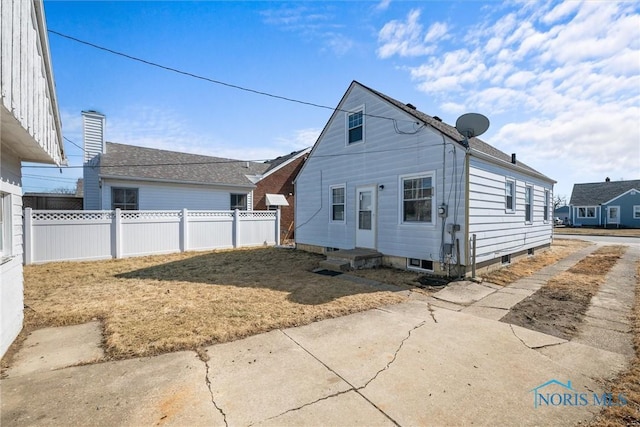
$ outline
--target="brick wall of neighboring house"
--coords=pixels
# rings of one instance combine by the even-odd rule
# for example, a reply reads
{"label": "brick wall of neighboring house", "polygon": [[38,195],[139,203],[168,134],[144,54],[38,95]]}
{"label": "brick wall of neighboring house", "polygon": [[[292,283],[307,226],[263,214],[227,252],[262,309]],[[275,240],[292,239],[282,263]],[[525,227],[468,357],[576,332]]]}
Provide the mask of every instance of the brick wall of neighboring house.
{"label": "brick wall of neighboring house", "polygon": [[289,205],[281,207],[281,243],[295,238],[294,233],[295,229],[294,222],[294,187],[293,182],[306,159],[307,154],[293,161],[280,169],[276,171],[257,183],[257,187],[254,191],[254,210],[263,210],[267,209],[265,202],[265,194],[281,194],[285,196]]}

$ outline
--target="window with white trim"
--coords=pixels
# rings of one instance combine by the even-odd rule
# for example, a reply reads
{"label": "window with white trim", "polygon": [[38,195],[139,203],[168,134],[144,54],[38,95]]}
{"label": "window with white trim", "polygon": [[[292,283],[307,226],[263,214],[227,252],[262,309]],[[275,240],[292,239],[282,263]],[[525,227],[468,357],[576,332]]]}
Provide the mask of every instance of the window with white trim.
{"label": "window with white trim", "polygon": [[5,257],[10,255],[10,241],[9,237],[11,231],[10,227],[11,217],[11,195],[7,193],[0,193],[0,257]]}
{"label": "window with white trim", "polygon": [[550,194],[549,190],[545,190],[544,195],[544,205],[543,220],[548,222],[549,218],[550,196]]}
{"label": "window with white trim", "polygon": [[403,223],[433,223],[433,205],[434,201],[433,174],[419,176],[401,177],[402,201],[402,213],[401,217]]}
{"label": "window with white trim", "polygon": [[515,212],[515,181],[510,180],[506,180],[505,189],[505,206],[506,212],[512,213]]}
{"label": "window with white trim", "polygon": [[580,218],[595,218],[596,216],[596,212],[595,207],[578,207],[578,212],[577,217]]}
{"label": "window with white trim", "polygon": [[533,188],[530,186],[526,186],[525,189],[525,222],[530,223],[532,222],[533,216]]}
{"label": "window with white trim", "polygon": [[352,144],[364,141],[364,117],[363,110],[361,110],[356,112],[348,114],[347,117],[348,132],[347,137],[347,144]]}
{"label": "window with white trim", "polygon": [[640,219],[640,205],[634,205],[633,208],[633,219]]}
{"label": "window with white trim", "polygon": [[138,201],[138,188],[120,188],[112,187],[112,209],[131,210],[139,210]]}
{"label": "window with white trim", "polygon": [[344,222],[345,218],[345,186],[334,186],[330,188],[331,200],[331,221],[340,222]]}
{"label": "window with white trim", "polygon": [[231,194],[230,197],[230,209],[233,210],[247,210],[247,194]]}

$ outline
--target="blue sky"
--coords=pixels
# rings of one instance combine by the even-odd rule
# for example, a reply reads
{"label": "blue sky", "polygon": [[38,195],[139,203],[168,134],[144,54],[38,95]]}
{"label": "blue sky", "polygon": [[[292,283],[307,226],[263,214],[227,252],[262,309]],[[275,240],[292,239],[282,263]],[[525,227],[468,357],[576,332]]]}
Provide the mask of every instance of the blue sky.
{"label": "blue sky", "polygon": [[[465,111],[486,114],[492,124],[482,139],[557,180],[556,194],[570,196],[573,183],[640,178],[640,2],[585,1],[487,2],[474,1],[288,2],[177,1],[154,2],[44,1],[48,29],[123,53],[219,81],[334,108],[353,79],[452,124]],[[331,114],[331,110],[266,97],[155,68],[51,34],[49,39],[64,136],[82,146],[81,110],[95,109],[107,115],[107,141],[247,160],[264,160],[312,145]],[[23,168],[25,191],[44,191],[59,187],[73,188],[82,169]],[[81,166],[81,149],[64,141],[71,166]]]}

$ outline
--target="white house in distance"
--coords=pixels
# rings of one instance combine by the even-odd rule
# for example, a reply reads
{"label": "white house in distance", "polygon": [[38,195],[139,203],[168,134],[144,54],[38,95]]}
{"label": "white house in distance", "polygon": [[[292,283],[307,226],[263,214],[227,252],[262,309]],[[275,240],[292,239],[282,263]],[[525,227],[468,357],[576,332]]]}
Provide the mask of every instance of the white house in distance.
{"label": "white house in distance", "polygon": [[2,95],[0,134],[1,147],[0,154],[0,275],[0,357],[4,354],[22,328],[23,316],[23,263],[21,161],[27,161],[60,165],[66,162],[62,141],[61,128],[55,90],[43,4],[42,0],[1,0],[0,5],[1,26],[0,49],[0,91]]}
{"label": "white house in distance", "polygon": [[131,210],[178,210],[182,209],[197,210],[253,210],[252,191],[257,187],[254,183],[270,167],[269,163],[249,162],[114,143],[105,141],[105,115],[94,111],[82,111],[85,156],[84,173],[84,210],[114,209]]}
{"label": "white house in distance", "polygon": [[472,234],[476,235],[476,264],[478,268],[509,263],[513,257],[534,253],[536,249],[548,247],[552,240],[552,192],[555,181],[517,160],[515,155],[507,155],[477,138],[471,138],[466,149],[465,139],[455,128],[421,112],[410,104],[405,104],[354,81],[349,87],[320,135],[296,180],[296,243],[298,248],[321,253],[358,248],[372,249],[382,254],[384,265],[450,275],[464,274],[471,270],[473,254],[471,248]]}

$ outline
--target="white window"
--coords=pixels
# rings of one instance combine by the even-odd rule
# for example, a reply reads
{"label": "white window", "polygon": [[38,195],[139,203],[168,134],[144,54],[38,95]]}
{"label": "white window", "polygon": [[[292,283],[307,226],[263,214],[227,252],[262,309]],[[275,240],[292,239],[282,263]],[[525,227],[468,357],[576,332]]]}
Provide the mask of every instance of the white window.
{"label": "white window", "polygon": [[112,209],[131,210],[138,210],[138,188],[117,188],[113,187],[112,190]]}
{"label": "white window", "polygon": [[331,200],[331,220],[338,222],[344,222],[345,218],[345,186],[335,186],[330,188]]}
{"label": "white window", "polygon": [[640,219],[640,205],[634,205],[633,208],[633,218],[636,219]]}
{"label": "white window", "polygon": [[352,144],[362,142],[364,141],[364,117],[363,110],[358,111],[347,115],[347,144]]}
{"label": "white window", "polygon": [[549,219],[549,212],[550,198],[550,194],[549,190],[545,190],[544,195],[544,208],[543,217],[544,221],[548,221]]}
{"label": "white window", "polygon": [[0,257],[10,256],[10,236],[11,204],[10,206],[11,196],[7,193],[0,193]]}
{"label": "white window", "polygon": [[401,194],[402,199],[401,208],[402,209],[401,216],[403,223],[433,223],[433,209],[434,201],[433,174],[419,176],[401,177]]}
{"label": "white window", "polygon": [[233,210],[247,210],[247,194],[231,194],[230,203],[230,209]]}
{"label": "white window", "polygon": [[511,213],[515,212],[515,181],[507,180],[505,186],[505,208],[507,212]]}
{"label": "white window", "polygon": [[530,223],[532,222],[533,214],[533,188],[530,186],[526,186],[525,189],[525,222]]}
{"label": "white window", "polygon": [[578,218],[595,218],[596,214],[595,207],[578,207]]}

